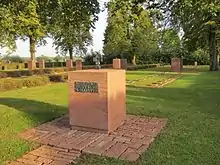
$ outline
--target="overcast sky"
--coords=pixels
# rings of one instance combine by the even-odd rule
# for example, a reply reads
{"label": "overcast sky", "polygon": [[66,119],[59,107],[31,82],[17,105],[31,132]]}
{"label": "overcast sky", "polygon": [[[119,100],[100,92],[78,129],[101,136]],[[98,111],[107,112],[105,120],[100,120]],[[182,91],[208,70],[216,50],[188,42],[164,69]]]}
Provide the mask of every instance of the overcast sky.
{"label": "overcast sky", "polygon": [[[96,28],[93,33],[93,45],[91,48],[96,51],[101,51],[103,46],[104,33],[107,23],[107,10],[104,10],[106,11],[100,13],[99,16],[99,21],[96,22]],[[48,38],[46,40],[48,45],[39,47],[37,49],[36,55],[38,56],[42,55],[51,56],[56,56],[56,52],[54,48],[53,49],[52,40]],[[15,43],[17,43],[17,49],[16,53],[12,53],[15,54],[25,57],[29,57],[29,43],[28,41],[24,42],[19,40]],[[100,3],[101,7],[103,6],[104,2],[109,1],[107,0],[100,0]],[[5,50],[1,50],[1,53],[4,54],[4,52],[7,50],[3,49]]]}

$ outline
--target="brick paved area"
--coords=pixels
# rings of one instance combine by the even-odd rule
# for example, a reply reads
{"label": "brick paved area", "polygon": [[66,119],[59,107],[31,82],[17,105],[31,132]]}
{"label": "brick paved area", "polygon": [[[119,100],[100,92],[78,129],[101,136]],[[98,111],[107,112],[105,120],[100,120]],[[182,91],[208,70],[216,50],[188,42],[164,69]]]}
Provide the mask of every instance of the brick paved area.
{"label": "brick paved area", "polygon": [[13,162],[9,163],[9,165],[64,165],[72,163],[75,163],[75,160],[79,157],[81,153],[74,150],[68,150],[54,147],[43,145],[43,146],[26,154],[22,157]]}
{"label": "brick paved area", "polygon": [[21,137],[27,140],[36,141],[43,145],[40,148],[30,152],[25,155],[21,158],[16,161],[11,163],[10,165],[18,165],[27,164],[50,165],[52,164],[57,165],[61,164],[62,165],[68,164],[75,161],[79,157],[81,153],[86,153],[122,159],[132,161],[136,161],[140,157],[143,152],[145,152],[158,134],[165,125],[167,121],[166,119],[140,117],[128,115],[125,122],[115,131],[109,135],[105,134],[88,132],[73,130],[70,128],[67,116],[41,125],[33,129],[28,130],[20,134]]}

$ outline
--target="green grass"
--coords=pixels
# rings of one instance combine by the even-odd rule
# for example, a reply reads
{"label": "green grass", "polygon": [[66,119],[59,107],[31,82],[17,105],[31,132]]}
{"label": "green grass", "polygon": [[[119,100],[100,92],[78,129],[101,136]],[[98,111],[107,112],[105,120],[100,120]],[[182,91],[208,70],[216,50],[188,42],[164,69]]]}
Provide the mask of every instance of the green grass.
{"label": "green grass", "polygon": [[[127,112],[130,114],[163,117],[168,118],[168,123],[162,134],[156,140],[151,146],[149,150],[142,155],[141,160],[135,163],[130,163],[123,161],[88,155],[82,156],[78,164],[101,165],[106,165],[110,164],[115,165],[135,164],[142,165],[220,165],[220,99],[219,95],[220,91],[220,72],[202,72],[197,73],[191,72],[190,74],[185,73],[183,77],[163,88],[149,88],[128,84],[127,89]],[[26,151],[30,150],[35,145],[18,138],[17,134],[25,129],[33,127],[43,122],[50,120],[67,112],[67,84],[54,84],[46,86],[0,93],[0,164],[7,160],[12,160],[20,156]],[[138,71],[136,72],[128,72],[127,76],[129,80],[141,79],[143,75],[154,74],[158,72],[150,71]],[[148,81],[144,79],[140,81]]]}
{"label": "green grass", "polygon": [[138,71],[134,71],[132,72],[128,72],[127,75],[126,80],[127,78],[127,84],[128,86],[131,85],[139,87],[146,87],[156,85],[163,84],[167,81],[171,79],[175,79],[179,77],[181,75],[174,73],[163,73],[153,72],[147,71],[149,72]]}

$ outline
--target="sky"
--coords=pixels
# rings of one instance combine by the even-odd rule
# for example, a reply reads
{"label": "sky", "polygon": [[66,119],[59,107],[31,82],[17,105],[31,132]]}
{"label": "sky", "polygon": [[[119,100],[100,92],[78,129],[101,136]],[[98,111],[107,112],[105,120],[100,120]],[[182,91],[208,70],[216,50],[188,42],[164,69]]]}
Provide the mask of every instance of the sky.
{"label": "sky", "polygon": [[[89,46],[91,47],[88,49],[92,49],[95,51],[101,51],[103,46],[104,32],[107,25],[107,10],[103,11],[105,12],[100,12],[99,16],[99,20],[97,21],[95,25],[95,29],[92,33],[93,37],[93,46]],[[41,46],[37,48],[36,56],[46,55],[47,56],[55,56],[57,55],[52,43],[53,43],[52,39],[48,38],[46,38],[47,43],[46,46]],[[16,40],[17,50],[12,54],[18,55],[24,57],[28,57],[30,56],[29,51],[29,42],[27,41],[24,42],[20,40],[18,40],[17,42]],[[104,2],[109,1],[107,0],[99,0],[101,8],[103,7]],[[6,49],[2,49],[1,52],[3,55],[6,51]]]}

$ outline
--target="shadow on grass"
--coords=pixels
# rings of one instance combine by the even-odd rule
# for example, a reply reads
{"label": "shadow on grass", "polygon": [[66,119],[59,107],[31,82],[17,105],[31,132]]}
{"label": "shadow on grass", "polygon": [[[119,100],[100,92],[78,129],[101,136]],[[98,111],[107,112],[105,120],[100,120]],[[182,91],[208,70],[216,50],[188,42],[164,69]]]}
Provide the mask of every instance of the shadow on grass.
{"label": "shadow on grass", "polygon": [[62,115],[67,113],[67,107],[55,105],[43,102],[32,100],[17,98],[0,98],[0,104],[3,105],[10,107],[22,112],[37,124],[51,120],[52,120]]}
{"label": "shadow on grass", "polygon": [[[178,81],[177,85],[173,84],[174,85],[169,85],[163,88],[158,88],[140,87],[129,85],[127,87],[127,98],[128,112],[133,114],[146,115],[151,115],[161,117],[167,117],[177,115],[177,116],[184,113],[186,114],[197,113],[211,114],[216,117],[220,118],[220,112],[219,114],[220,104],[219,105],[220,100],[219,96],[220,90],[220,72],[216,72],[212,73],[202,73],[199,75],[185,76],[181,79],[177,80]],[[132,110],[133,107],[136,110]]]}

